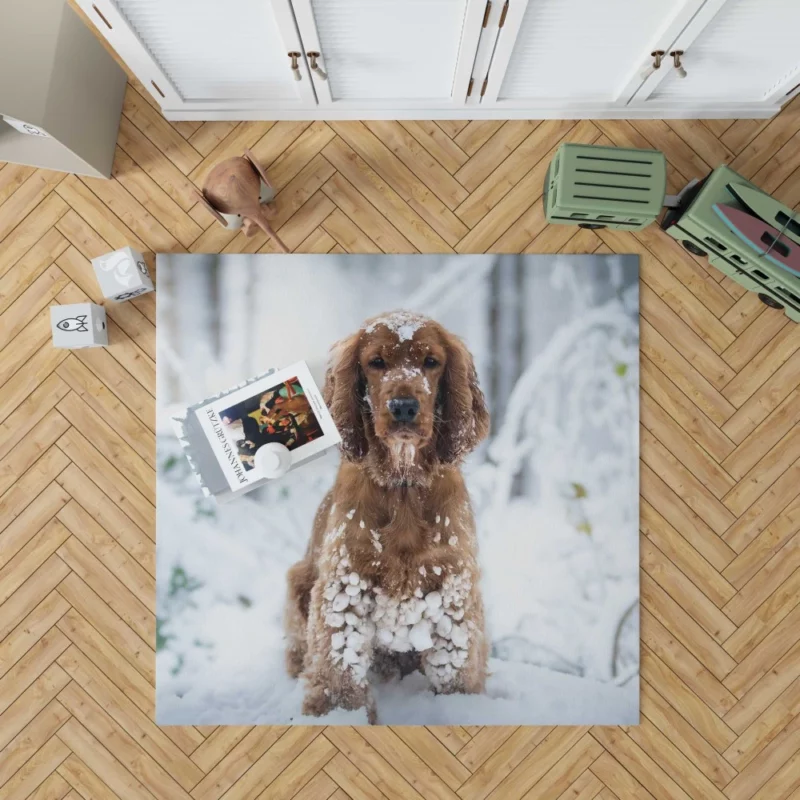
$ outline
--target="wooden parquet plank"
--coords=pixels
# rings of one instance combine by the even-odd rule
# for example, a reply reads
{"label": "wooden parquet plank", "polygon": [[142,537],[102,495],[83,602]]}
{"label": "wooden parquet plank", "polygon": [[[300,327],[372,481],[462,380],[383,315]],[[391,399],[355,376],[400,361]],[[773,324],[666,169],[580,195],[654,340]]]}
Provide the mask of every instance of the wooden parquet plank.
{"label": "wooden parquet plank", "polygon": [[[75,645],[71,645],[59,658],[59,664],[73,679],[122,729],[177,782],[179,786],[188,791],[202,778],[203,773],[137,706],[86,656]],[[144,755],[139,755],[140,761]]]}
{"label": "wooden parquet plank", "polygon": [[382,141],[415,176],[419,182],[427,186],[451,211],[468,197],[468,190],[457,180],[408,133],[399,122],[381,120],[364,122],[366,128]]}
{"label": "wooden parquet plank", "polygon": [[726,461],[735,449],[734,443],[660,370],[644,355],[640,361],[640,379],[641,387],[680,427],[688,435],[731,474]]}
{"label": "wooden parquet plank", "polygon": [[186,800],[190,797],[160,764],[154,759],[142,753],[140,748],[141,742],[138,738],[134,739],[124,728],[108,715],[102,706],[93,700],[91,696],[73,680],[59,695],[59,701],[88,732],[104,745],[111,755],[137,779],[156,797],[173,797],[182,800]]}
{"label": "wooden parquet plank", "polygon": [[700,660],[717,679],[724,682],[724,678],[735,668],[736,663],[704,628],[686,611],[653,579],[644,571],[641,576],[642,604],[655,617]]}
{"label": "wooden parquet plank", "polygon": [[605,791],[598,795],[599,800],[615,800],[615,798],[630,798],[630,800],[653,800],[653,796],[612,756],[606,752],[595,761],[590,768],[593,773],[610,791]]}
{"label": "wooden parquet plank", "polygon": [[0,785],[5,785],[18,769],[24,765],[33,755],[49,741],[58,730],[69,718],[69,713],[58,701],[52,700],[0,751]]}
{"label": "wooden parquet plank", "polygon": [[26,255],[58,221],[70,208],[57,194],[51,193],[27,216],[18,224],[4,240],[0,241],[0,275],[4,275]]}
{"label": "wooden parquet plank", "polygon": [[[97,558],[90,552],[75,538],[70,535],[58,551],[59,557],[86,583],[146,642],[155,641],[155,619],[150,609],[126,588],[124,584]],[[153,599],[148,597],[147,602],[153,605]]]}
{"label": "wooden parquet plank", "polygon": [[473,155],[503,127],[504,123],[499,120],[480,120],[468,122],[453,138],[455,142],[469,155]]}
{"label": "wooden parquet plank", "polygon": [[[269,783],[259,797],[264,799],[287,800],[298,795],[307,796],[318,790],[316,786],[307,786],[319,774],[321,769],[339,752],[324,735],[318,736],[294,758],[273,781]],[[324,786],[336,786],[329,780],[323,783]]]}
{"label": "wooden parquet plank", "polygon": [[539,123],[534,121],[520,120],[510,120],[505,122],[495,135],[480,147],[455,174],[455,178],[467,189],[472,192],[499,167],[502,162],[521,144]]}
{"label": "wooden parquet plank", "polygon": [[362,123],[333,123],[332,127],[338,135],[323,151],[325,158],[343,175],[421,252],[448,252],[467,230],[446,205],[421,184],[414,175],[381,141],[364,127],[353,128]]}
{"label": "wooden parquet plank", "polygon": [[232,131],[236,124],[235,122],[227,121],[209,121],[202,124],[188,136],[181,132],[187,140],[201,155],[206,156]]}
{"label": "wooden parquet plank", "polygon": [[136,800],[154,800],[154,796],[116,760],[100,741],[96,738],[73,716],[59,731],[58,736],[73,753],[64,763],[59,772],[83,797],[115,797]]}
{"label": "wooden parquet plank", "polygon": [[[473,226],[467,235],[457,244],[456,251],[462,253],[486,252],[499,237],[508,230],[521,215],[542,193],[543,181],[549,162],[555,151],[555,147],[546,153],[537,155],[541,157],[531,170],[530,163],[525,164],[529,171],[519,169],[519,165],[512,166],[514,178],[508,178],[499,186],[503,187],[502,199],[491,205],[485,199],[479,207],[480,219],[475,221],[471,216],[465,218],[463,207],[459,208],[461,219]],[[591,143],[599,136],[599,130],[590,122],[584,120],[569,129],[563,140],[578,143]],[[536,136],[544,126],[543,122],[530,136]],[[514,155],[523,150],[521,145]],[[510,156],[505,163],[512,161]]]}
{"label": "wooden parquet plank", "polygon": [[673,599],[679,600],[692,618],[718,642],[724,642],[737,628],[725,614],[694,585],[676,565],[667,562],[664,553],[646,537],[642,536],[640,548],[642,567]]}
{"label": "wooden parquet plank", "polygon": [[[659,761],[657,754],[668,743],[680,751],[692,766],[688,767],[684,761],[673,754],[671,761],[677,765],[670,773],[674,780],[681,784],[684,777],[700,788],[699,794],[683,785],[687,791],[703,796],[706,789],[703,779],[710,781],[717,789],[723,788],[737,775],[736,770],[698,731],[694,726],[677,712],[647,681],[643,680],[641,686],[642,713],[646,720],[663,734],[663,738],[656,736],[650,728],[641,738],[636,727],[627,728],[628,735],[644,747],[643,739],[649,743],[648,753]],[[692,776],[693,770],[698,770],[699,776]]]}
{"label": "wooden parquet plank", "polygon": [[24,618],[14,630],[9,633],[0,644],[0,677],[7,673],[10,668],[52,627],[70,610],[68,604],[57,592],[52,592]]}
{"label": "wooden parquet plank", "polygon": [[33,174],[36,168],[31,166],[14,164],[5,164],[0,169],[0,203],[3,203],[23,183]]}
{"label": "wooden parquet plank", "polygon": [[[0,314],[4,314],[7,308],[23,294],[27,293],[33,284],[63,251],[68,244],[64,238],[56,229],[51,228],[39,240],[17,263],[15,269],[7,273],[0,281]],[[6,321],[4,317],[3,322],[3,334],[10,340],[11,336],[6,327]]]}
{"label": "wooden parquet plank", "polygon": [[198,203],[197,190],[192,181],[173,164],[124,114],[121,119],[118,135],[118,147],[126,154],[182,209],[187,212]]}
{"label": "wooden parquet plank", "polygon": [[772,374],[727,421],[721,428],[738,445],[793,392],[800,382],[800,354],[796,353],[781,365]]}
{"label": "wooden parquet plank", "polygon": [[459,168],[468,160],[469,156],[448,136],[444,132],[441,127],[432,121],[423,120],[421,121],[401,121],[403,127],[416,138],[419,143],[441,164],[452,174],[456,173]]}
{"label": "wooden parquet plank", "polygon": [[641,532],[656,545],[663,555],[693,582],[694,586],[713,602],[716,606],[721,607],[736,594],[736,590],[723,576],[646,501],[642,499],[640,507]]}
{"label": "wooden parquet plank", "polygon": [[217,763],[194,788],[190,793],[195,800],[217,800],[231,788],[281,737],[287,731],[287,727],[275,726],[254,728]]}
{"label": "wooden parquet plank", "polygon": [[[334,138],[335,134],[327,124],[323,122],[315,121],[305,128],[299,136],[288,144],[278,157],[271,161],[268,167],[270,181],[277,192],[285,186]],[[277,150],[276,146],[273,151]]]}
{"label": "wooden parquet plank", "polygon": [[95,231],[114,249],[130,245],[141,251],[149,250],[147,246],[98,196],[94,194],[84,181],[73,175],[64,179],[57,189],[59,194],[83,219],[86,224]]}
{"label": "wooden parquet plank", "polygon": [[525,176],[532,166],[543,158],[554,141],[558,141],[575,128],[575,123],[571,121],[547,120],[536,127],[517,148],[472,191],[469,198],[456,209],[456,213],[466,225],[473,227]]}
{"label": "wooden parquet plank", "polygon": [[[667,443],[672,454],[718,499],[730,497],[736,489],[735,481],[716,460],[657,403],[647,392],[643,391],[641,395],[640,410],[642,422],[652,435],[663,443]],[[726,500],[722,501],[729,509],[733,510]]]}
{"label": "wooden parquet plank", "polygon": [[726,471],[737,480],[742,478],[765,454],[785,436],[791,432],[800,421],[800,390],[795,390],[721,462]]}
{"label": "wooden parquet plank", "polygon": [[126,92],[123,107],[123,114],[157,146],[183,173],[187,174],[199,164],[202,159],[201,155],[183,138],[133,86],[129,85]]}
{"label": "wooden parquet plank", "polygon": [[[424,797],[439,800],[456,800],[457,796],[453,790],[453,783],[456,789],[464,780],[455,778],[459,765],[454,768],[451,759],[446,759],[438,766],[436,771],[429,766],[428,759],[421,758],[416,749],[425,749],[413,735],[402,735],[398,730],[380,731],[375,735],[376,729],[365,728],[358,731],[364,740]],[[440,776],[439,770],[445,774]]]}
{"label": "wooden parquet plank", "polygon": [[725,541],[739,553],[764,530],[796,497],[797,478],[800,473],[800,458],[787,468],[765,493],[760,496],[758,500],[751,505],[724,534]]}
{"label": "wooden parquet plank", "polygon": [[41,169],[34,172],[0,207],[0,242],[7,238],[14,228],[44,200],[50,192],[64,180],[64,174]]}
{"label": "wooden parquet plank", "polygon": [[[333,726],[326,730],[326,736],[353,765],[380,791],[391,800],[399,800],[404,797],[410,800],[419,800],[425,796],[419,792],[406,781],[401,773],[402,765],[396,768],[391,764],[377,751],[353,728]],[[387,748],[391,750],[392,741],[386,741]],[[426,785],[430,787],[430,781],[426,781]]]}
{"label": "wooden parquet plank", "polygon": [[337,792],[332,795],[332,800],[346,800],[346,798],[356,798],[360,800],[384,800],[387,796],[374,784],[352,763],[340,753],[325,765],[324,771],[331,778],[339,788]]}
{"label": "wooden parquet plank", "polygon": [[[14,775],[4,786],[4,800],[25,800],[45,783],[56,769],[70,754],[69,748],[57,737],[53,736],[40,748],[33,755]],[[46,788],[48,795],[52,789]]]}
{"label": "wooden parquet plank", "polygon": [[490,795],[506,777],[513,774],[516,769],[554,729],[550,728],[540,728],[518,727],[493,753],[471,776],[458,791],[459,796],[465,800],[482,800]]}
{"label": "wooden parquet plank", "polygon": [[[799,100],[773,120],[547,120],[311,122],[166,122],[146,88],[132,80],[127,92],[111,182],[0,163],[0,797],[27,800],[118,798],[225,800],[388,798],[531,798],[535,800],[723,800],[781,800],[800,796],[800,329],[652,226],[634,234],[547,226],[541,196],[544,172],[561,140],[664,149],[671,192],[725,162],[793,207],[800,202]],[[158,727],[153,723],[155,667],[154,498],[155,295],[108,306],[110,348],[71,352],[51,349],[48,305],[102,300],[89,259],[127,243],[144,251],[151,267],[154,252],[274,252],[263,232],[250,239],[217,225],[197,199],[196,189],[218,161],[249,148],[264,163],[278,192],[276,229],[296,252],[635,253],[641,257],[642,725],[617,729],[493,727],[411,728]]]}
{"label": "wooden parquet plank", "polygon": [[[155,681],[155,655],[148,642],[144,640],[102,599],[101,595],[97,593],[74,572],[69,571],[68,575],[58,585],[58,591],[71,605],[75,609],[85,617],[99,633],[107,639],[127,661],[131,664],[153,685]],[[66,562],[55,556],[62,565]]]}
{"label": "wooden parquet plank", "polygon": [[[643,282],[640,300],[642,313],[649,322],[662,330],[669,330],[675,338],[679,349],[683,337],[692,342],[684,354],[694,363],[693,352],[709,350],[707,364],[697,365],[706,376],[712,376],[712,382],[720,389],[734,377],[735,373],[718,355],[734,341],[734,334],[647,249],[633,234],[623,231],[600,231],[600,238],[616,252],[631,252],[639,255]],[[683,334],[683,327],[690,329]]]}

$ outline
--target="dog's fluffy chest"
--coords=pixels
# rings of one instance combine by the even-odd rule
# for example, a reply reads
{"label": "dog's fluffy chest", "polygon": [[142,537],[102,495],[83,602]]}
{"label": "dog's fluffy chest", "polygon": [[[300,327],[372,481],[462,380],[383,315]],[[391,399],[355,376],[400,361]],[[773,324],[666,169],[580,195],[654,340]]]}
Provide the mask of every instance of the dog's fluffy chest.
{"label": "dog's fluffy chest", "polygon": [[471,574],[468,570],[444,575],[439,588],[425,593],[418,587],[411,595],[396,596],[387,592],[368,578],[363,578],[351,568],[350,557],[340,551],[335,575],[324,589],[322,609],[326,626],[332,629],[330,656],[334,662],[351,671],[355,680],[364,681],[370,661],[369,652],[374,648],[400,652],[433,650],[432,662],[442,668],[459,668],[465,659],[472,630],[470,624],[464,621],[464,605],[471,589]]}
{"label": "dog's fluffy chest", "polygon": [[464,615],[463,606],[454,604],[454,598],[450,597],[446,606],[442,591],[433,591],[423,596],[421,591],[409,598],[398,598],[389,596],[377,590],[374,596],[374,606],[371,612],[371,618],[376,627],[375,646],[398,652],[423,651],[432,648],[438,638],[451,640],[455,646],[466,647],[467,633],[459,624]]}

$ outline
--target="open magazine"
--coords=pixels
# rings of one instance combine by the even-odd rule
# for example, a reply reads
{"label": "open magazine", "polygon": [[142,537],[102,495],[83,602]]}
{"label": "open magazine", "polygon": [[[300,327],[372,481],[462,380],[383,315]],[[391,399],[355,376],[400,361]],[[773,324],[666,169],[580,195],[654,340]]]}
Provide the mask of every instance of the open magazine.
{"label": "open magazine", "polygon": [[291,455],[291,469],[318,456],[342,441],[305,362],[299,362],[280,370],[275,370],[191,406],[173,419],[180,440],[205,493],[225,500],[229,494],[247,491],[263,484],[266,480],[256,467],[255,456],[260,447],[273,442],[286,446]]}

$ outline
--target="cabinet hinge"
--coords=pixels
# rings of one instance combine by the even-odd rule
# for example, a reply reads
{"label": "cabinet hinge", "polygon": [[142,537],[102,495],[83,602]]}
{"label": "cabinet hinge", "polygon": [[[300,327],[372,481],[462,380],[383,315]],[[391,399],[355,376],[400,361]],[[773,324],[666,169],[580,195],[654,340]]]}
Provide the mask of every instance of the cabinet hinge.
{"label": "cabinet hinge", "polygon": [[502,28],[504,25],[508,11],[509,5],[509,0],[506,0],[502,10],[500,19],[498,27]]}
{"label": "cabinet hinge", "polygon": [[472,91],[474,83],[474,78],[471,77],[469,81],[468,88],[466,95],[467,97],[471,96]]}
{"label": "cabinet hinge", "polygon": [[483,97],[486,91],[488,82],[488,75],[487,75],[484,80],[481,88],[480,95],[482,97]]}
{"label": "cabinet hinge", "polygon": [[487,27],[488,20],[491,10],[492,5],[491,0],[487,0],[487,2],[482,23],[482,27],[485,28]]}

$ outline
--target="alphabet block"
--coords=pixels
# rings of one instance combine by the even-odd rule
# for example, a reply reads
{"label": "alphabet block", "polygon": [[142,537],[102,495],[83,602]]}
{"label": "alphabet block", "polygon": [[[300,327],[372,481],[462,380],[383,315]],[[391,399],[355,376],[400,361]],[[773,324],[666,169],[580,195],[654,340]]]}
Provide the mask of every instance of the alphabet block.
{"label": "alphabet block", "polygon": [[104,298],[120,301],[128,300],[145,293],[153,291],[154,287],[145,261],[142,254],[129,247],[123,248],[91,260]]}
{"label": "alphabet block", "polygon": [[107,346],[108,342],[105,308],[91,303],[80,303],[68,305],[55,305],[50,307],[52,338],[54,347],[72,349],[88,347]]}

